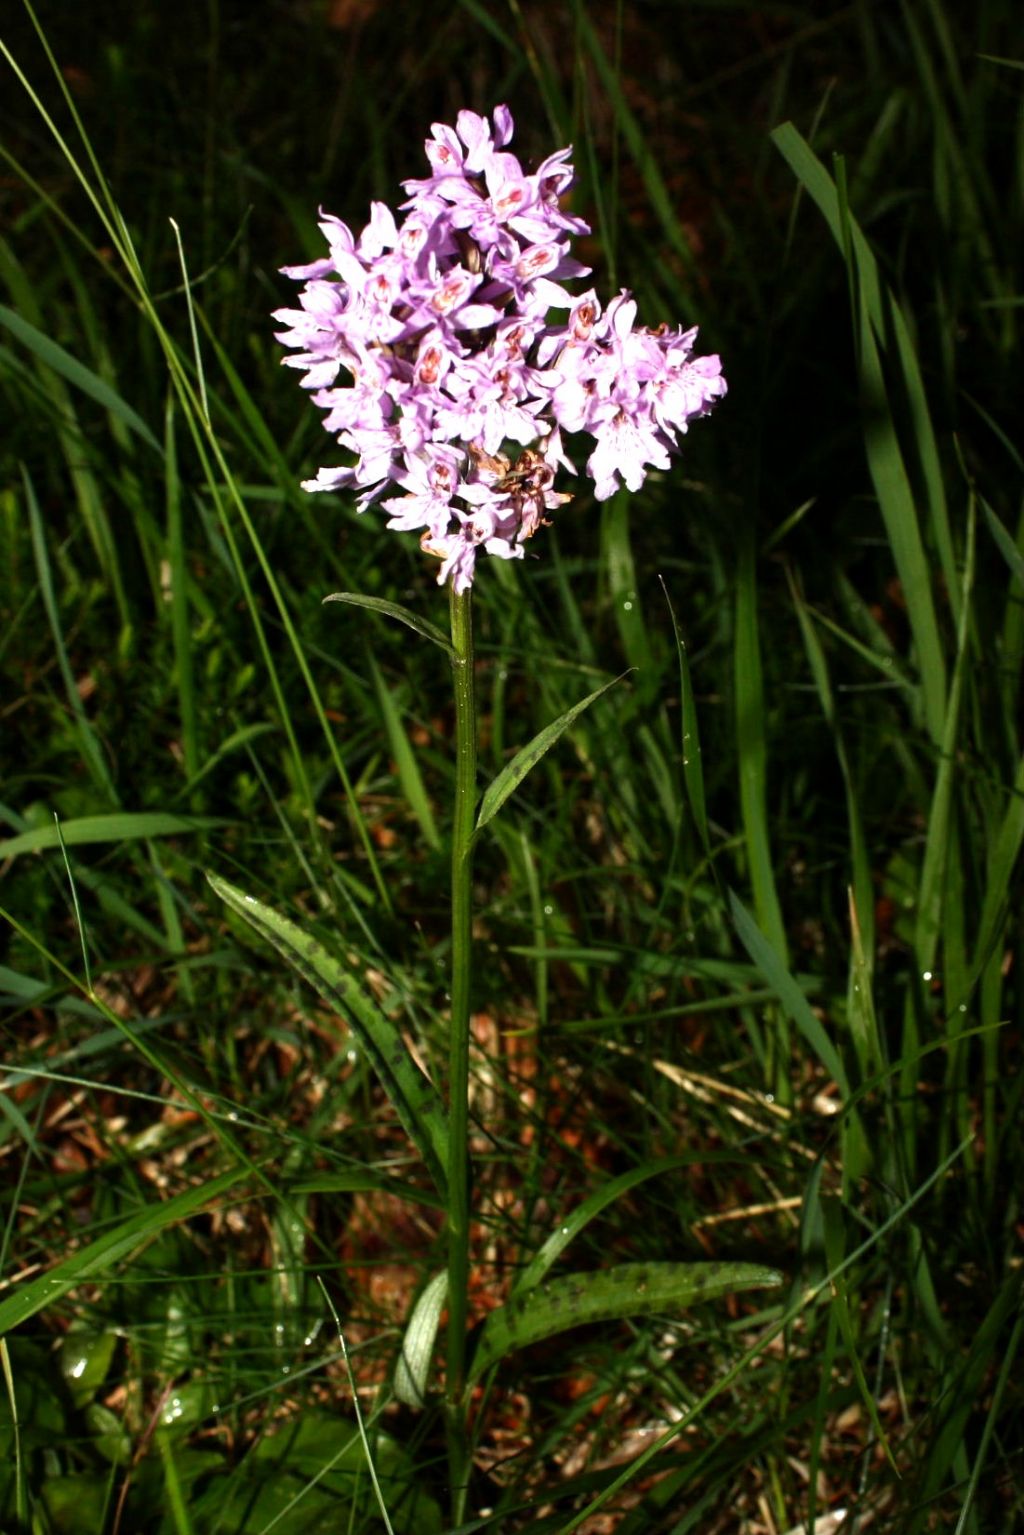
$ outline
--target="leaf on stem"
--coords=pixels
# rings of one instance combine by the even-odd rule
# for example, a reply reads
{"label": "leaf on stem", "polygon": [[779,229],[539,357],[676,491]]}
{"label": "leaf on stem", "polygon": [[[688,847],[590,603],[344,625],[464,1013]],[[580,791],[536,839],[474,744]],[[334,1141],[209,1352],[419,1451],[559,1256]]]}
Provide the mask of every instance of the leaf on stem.
{"label": "leaf on stem", "polygon": [[572,723],[599,697],[629,673],[625,672],[606,683],[569,709],[539,732],[496,776],[483,794],[476,829],[480,830],[489,823],[536,764]]}
{"label": "leaf on stem", "polygon": [[452,657],[455,653],[452,644],[439,628],[405,607],[387,600],[350,592],[339,592],[328,595],[323,602],[340,602],[380,612],[404,624],[442,648]]}
{"label": "leaf on stem", "polygon": [[777,1271],[757,1264],[713,1262],[683,1263],[626,1263],[602,1271],[571,1274],[537,1286],[490,1313],[483,1326],[468,1374],[469,1385],[511,1352],[580,1325],[640,1315],[673,1312],[704,1301],[746,1289],[779,1287],[784,1277]]}
{"label": "leaf on stem", "polygon": [[375,1006],[341,964],[317,938],[304,932],[296,923],[209,872],[206,879],[217,894],[283,956],[296,971],[349,1023],[363,1046],[405,1130],[419,1150],[441,1195],[445,1195],[448,1136],[446,1114],[439,1094],[414,1061],[397,1025]]}

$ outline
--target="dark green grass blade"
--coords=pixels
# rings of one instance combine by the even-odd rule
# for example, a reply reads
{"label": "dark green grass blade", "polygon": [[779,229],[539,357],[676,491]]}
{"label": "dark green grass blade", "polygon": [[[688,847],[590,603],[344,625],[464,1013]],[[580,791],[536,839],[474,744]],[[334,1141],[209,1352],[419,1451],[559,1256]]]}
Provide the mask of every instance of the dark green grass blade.
{"label": "dark green grass blade", "polygon": [[369,660],[370,669],[392,755],[396,764],[400,783],[407,802],[419,825],[428,846],[436,850],[441,847],[441,839],[431,805],[414,752],[403,724],[400,711],[391,690],[387,686],[371,653]]}
{"label": "dark green grass blade", "polygon": [[1010,534],[989,504],[982,497],[980,502],[987,526],[1009,569],[1018,582],[1024,584],[1024,558]]}
{"label": "dark green grass blade", "polygon": [[620,492],[602,505],[600,536],[601,560],[616,625],[628,666],[637,673],[635,681],[641,707],[647,703],[657,682],[657,674],[637,587],[637,579],[630,533],[630,495]]}
{"label": "dark green grass blade", "polygon": [[963,1535],[974,1512],[973,1506],[991,1442],[997,1431],[1004,1395],[1014,1375],[1018,1353],[1024,1336],[1024,1311],[1019,1311],[1010,1338],[1003,1349],[998,1378],[990,1397],[985,1424],[975,1456],[967,1488],[964,1494],[960,1514],[953,1535]]}
{"label": "dark green grass blade", "polygon": [[844,785],[850,840],[854,900],[864,955],[870,975],[874,951],[874,896],[869,855],[856,783],[839,720],[825,652],[796,580],[787,567],[787,575],[805,649],[824,718],[832,732]]}
{"label": "dark green grass blade", "polygon": [[870,1418],[876,1438],[882,1446],[893,1470],[899,1474],[894,1457],[861,1361],[847,1280],[841,1270],[845,1251],[841,1210],[836,1200],[825,1200],[822,1205],[827,1262],[834,1275],[832,1282],[832,1307],[845,1344],[860,1396]]}
{"label": "dark green grass blade", "polygon": [[154,1234],[200,1211],[212,1200],[238,1183],[249,1171],[241,1166],[166,1201],[154,1203],[35,1279],[23,1284],[0,1304],[0,1334],[10,1331],[84,1281],[95,1282]]}
{"label": "dark green grass blade", "polygon": [[977,979],[992,954],[998,932],[1005,918],[1009,900],[1011,880],[1024,839],[1024,755],[1021,756],[1013,784],[1006,787],[1007,805],[992,843],[987,865],[985,891],[975,944],[972,972],[972,982]]}
{"label": "dark green grass blade", "polygon": [[674,608],[663,580],[662,585],[671,620],[679,667],[681,698],[682,762],[684,781],[694,819],[705,854],[710,855],[710,839],[707,819],[703,769],[696,705],[686,648],[680,632]]}
{"label": "dark green grass blade", "polygon": [[64,686],[68,707],[76,723],[83,758],[97,787],[107,802],[116,805],[119,799],[104,749],[86,712],[73,675],[62,628],[41,511],[28,470],[22,465],[22,473],[38,579],[44,605]]}
{"label": "dark green grass blade", "polygon": [[[96,473],[85,435],[78,421],[74,399],[61,373],[35,357],[35,369],[52,414],[51,439],[60,449],[68,478],[74,490],[78,514],[92,544],[101,568],[113,591],[122,623],[127,627],[131,620],[124,583],[123,554],[114,535],[104,490]],[[37,289],[8,246],[0,238],[0,274],[7,284],[21,317],[41,332],[42,320],[37,301]]]}
{"label": "dark green grass blade", "polygon": [[865,407],[865,443],[869,467],[907,605],[908,616],[915,639],[926,723],[934,742],[940,742],[945,712],[945,662],[936,619],[929,566],[921,536],[910,478],[902,456],[887,393],[880,352],[892,335],[909,397],[920,456],[927,464],[927,481],[937,499],[932,508],[933,528],[950,592],[958,586],[941,491],[941,482],[922,382],[900,310],[878,277],[877,265],[867,241],[839,197],[835,183],[794,126],[788,122],[773,131],[771,137],[798,180],[822,212],[856,279],[854,321],[860,352],[861,381]]}
{"label": "dark green grass blade", "polygon": [[[735,732],[739,763],[740,797],[749,871],[760,934],[771,945],[783,970],[787,961],[786,935],[775,879],[768,820],[766,718],[758,616],[755,553],[752,533],[745,533],[740,554],[736,593],[734,652]],[[784,1035],[776,1056],[783,1074],[787,1069],[788,1042]]]}
{"label": "dark green grass blade", "polygon": [[976,515],[972,497],[969,512],[956,657],[952,674],[938,766],[929,814],[918,896],[915,946],[919,970],[931,971],[935,961],[942,921],[943,894],[954,810],[953,793],[962,696],[964,692],[973,587]]}
{"label": "dark green grass blade", "polygon": [[1024,1290],[1024,1277],[1018,1269],[1007,1275],[987,1313],[975,1331],[965,1357],[958,1365],[953,1383],[943,1404],[940,1428],[932,1436],[921,1465],[915,1516],[907,1524],[908,1535],[913,1535],[927,1527],[928,1506],[944,1488],[959,1481],[969,1418],[978,1408],[1005,1345],[1004,1335],[1014,1314],[1019,1311]]}
{"label": "dark green grass blade", "polygon": [[423,1157],[437,1187],[443,1196],[447,1185],[446,1173],[448,1137],[446,1115],[438,1092],[415,1064],[396,1024],[384,1015],[368,998],[343,967],[316,938],[305,933],[294,922],[209,872],[206,877],[217,895],[250,924],[354,1028],[405,1130]]}
{"label": "dark green grass blade", "polygon": [[[580,6],[577,13],[582,40],[594,63],[604,91],[613,109],[617,126],[641,176],[649,202],[661,225],[664,234],[687,272],[692,273],[695,267],[694,255],[679,218],[677,201],[671,194],[641,126],[629,103],[618,73],[603,47],[595,27]],[[695,320],[700,320],[691,291],[686,294]]]}
{"label": "dark green grass blade", "polygon": [[729,892],[730,908],[737,933],[751,958],[820,1062],[840,1088],[845,1100],[849,1095],[848,1079],[841,1058],[800,989],[779,956],[734,892]]}
{"label": "dark green grass blade", "polygon": [[580,1325],[635,1316],[671,1312],[721,1296],[752,1288],[776,1288],[784,1282],[781,1273],[757,1264],[711,1262],[707,1263],[628,1263],[592,1273],[574,1273],[537,1286],[491,1313],[485,1321],[468,1374],[470,1384],[511,1352]]}

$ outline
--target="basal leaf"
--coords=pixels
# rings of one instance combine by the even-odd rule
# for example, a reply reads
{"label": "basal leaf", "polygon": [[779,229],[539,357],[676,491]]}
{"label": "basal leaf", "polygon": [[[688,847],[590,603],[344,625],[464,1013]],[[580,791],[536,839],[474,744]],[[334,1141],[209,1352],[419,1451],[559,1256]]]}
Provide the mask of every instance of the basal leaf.
{"label": "basal leaf", "polygon": [[477,830],[481,829],[491,820],[536,764],[565,731],[596,699],[621,680],[621,676],[606,683],[568,710],[543,729],[497,774],[483,795],[477,821]]}
{"label": "basal leaf", "polygon": [[422,1408],[425,1403],[427,1386],[441,1313],[447,1296],[448,1279],[446,1270],[442,1270],[432,1277],[418,1298],[405,1332],[394,1378],[394,1392],[399,1401],[410,1407]]}
{"label": "basal leaf", "polygon": [[580,1325],[635,1316],[678,1311],[694,1304],[747,1289],[779,1287],[784,1279],[779,1272],[757,1264],[714,1262],[680,1263],[628,1263],[592,1273],[576,1273],[536,1286],[490,1314],[484,1324],[468,1374],[470,1384],[509,1353]]}
{"label": "basal leaf", "polygon": [[415,1063],[396,1024],[378,1009],[337,959],[326,950],[321,942],[289,919],[209,872],[207,878],[214,891],[239,915],[243,917],[354,1029],[409,1137],[419,1149],[439,1191],[445,1194],[448,1138],[446,1116],[439,1094]]}

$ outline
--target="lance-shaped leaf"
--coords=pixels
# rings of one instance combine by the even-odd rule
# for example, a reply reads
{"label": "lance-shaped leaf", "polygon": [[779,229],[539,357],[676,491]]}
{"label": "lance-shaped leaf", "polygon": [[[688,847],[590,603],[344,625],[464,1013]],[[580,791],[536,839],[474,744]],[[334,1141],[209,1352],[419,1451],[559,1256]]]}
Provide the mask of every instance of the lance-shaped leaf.
{"label": "lance-shaped leaf", "polygon": [[477,831],[481,829],[491,820],[536,764],[572,723],[598,698],[629,673],[624,673],[603,685],[564,713],[538,733],[494,778],[483,795],[477,821]]}
{"label": "lance-shaped leaf", "polygon": [[266,940],[276,948],[289,963],[353,1028],[410,1138],[418,1148],[440,1193],[445,1197],[448,1136],[446,1114],[439,1094],[415,1063],[396,1024],[380,1011],[324,945],[289,919],[209,872],[206,877],[216,893]]}
{"label": "lance-shaped leaf", "polygon": [[388,600],[350,592],[338,592],[324,597],[323,602],[340,602],[377,611],[404,624],[442,648],[451,656],[455,653],[451,642],[440,629],[411,610]]}
{"label": "lance-shaped leaf", "polygon": [[571,1274],[537,1286],[511,1299],[506,1305],[490,1313],[483,1326],[468,1374],[469,1385],[510,1352],[583,1324],[677,1311],[706,1300],[748,1289],[778,1287],[784,1280],[779,1272],[756,1264],[715,1262],[683,1263],[626,1263],[602,1271]]}

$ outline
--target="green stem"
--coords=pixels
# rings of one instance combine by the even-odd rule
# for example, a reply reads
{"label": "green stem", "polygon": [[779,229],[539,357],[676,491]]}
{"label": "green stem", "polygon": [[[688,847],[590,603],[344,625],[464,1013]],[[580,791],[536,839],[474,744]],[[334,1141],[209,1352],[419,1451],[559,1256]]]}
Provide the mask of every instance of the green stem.
{"label": "green stem", "polygon": [[446,1405],[452,1505],[455,1524],[462,1522],[468,1485],[469,1462],[465,1393],[465,1363],[468,1316],[469,1210],[468,1087],[472,924],[472,854],[476,804],[477,729],[475,707],[471,591],[457,594],[451,589],[451,634],[454,651],[452,662],[455,709],[456,773],[452,848],[452,893],[451,1011],[449,1053],[448,1280],[448,1312]]}

